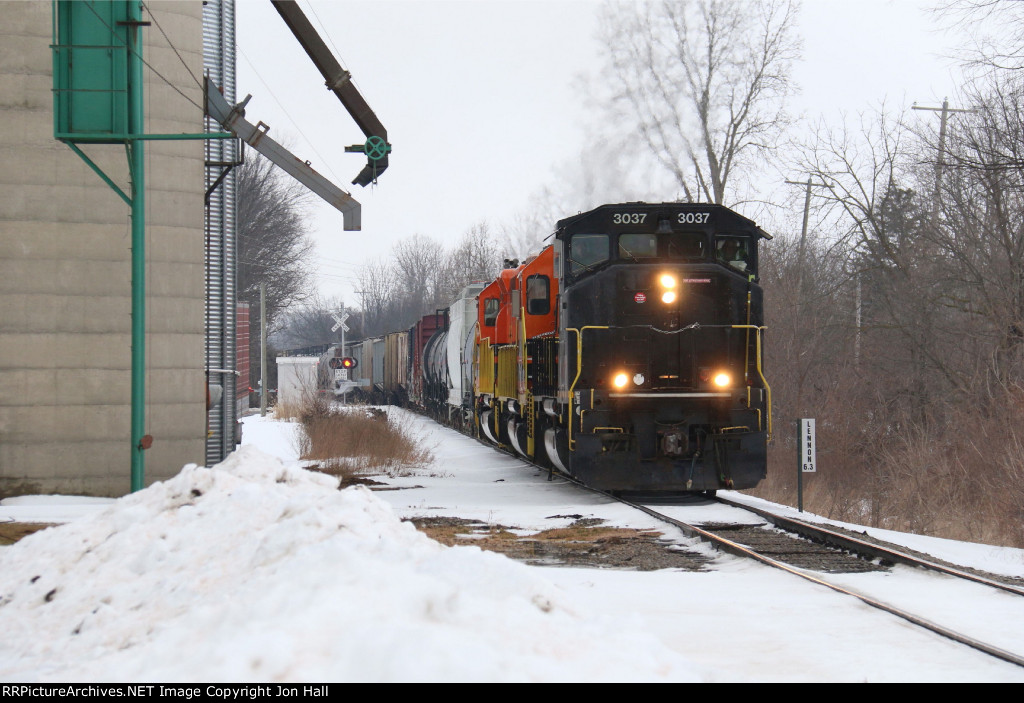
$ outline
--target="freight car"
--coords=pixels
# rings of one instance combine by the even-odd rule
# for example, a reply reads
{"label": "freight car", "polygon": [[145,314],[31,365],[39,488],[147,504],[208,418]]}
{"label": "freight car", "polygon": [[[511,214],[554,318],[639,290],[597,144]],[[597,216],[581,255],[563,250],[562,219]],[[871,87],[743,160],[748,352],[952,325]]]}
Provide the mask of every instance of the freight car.
{"label": "freight car", "polygon": [[757,274],[759,246],[770,237],[752,221],[721,205],[625,203],[603,206],[559,221],[551,244],[522,264],[504,269],[493,281],[468,287],[448,309],[425,316],[409,330],[385,336],[383,389],[389,401],[410,405],[540,465],[564,472],[595,488],[613,491],[709,491],[755,487],[766,474],[766,448],[771,432],[771,397],[763,366],[763,297]]}

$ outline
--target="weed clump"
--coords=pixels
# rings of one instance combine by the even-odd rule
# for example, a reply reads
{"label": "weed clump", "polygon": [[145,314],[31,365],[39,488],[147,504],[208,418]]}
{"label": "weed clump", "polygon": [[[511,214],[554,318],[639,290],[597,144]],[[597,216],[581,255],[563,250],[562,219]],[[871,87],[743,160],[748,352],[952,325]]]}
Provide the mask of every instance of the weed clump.
{"label": "weed clump", "polygon": [[392,477],[406,475],[414,468],[429,465],[433,459],[432,451],[422,445],[422,440],[393,420],[384,409],[364,406],[338,406],[321,397],[306,403],[297,416],[302,429],[299,441],[300,458],[319,462],[310,468],[347,479],[363,476],[384,474]]}

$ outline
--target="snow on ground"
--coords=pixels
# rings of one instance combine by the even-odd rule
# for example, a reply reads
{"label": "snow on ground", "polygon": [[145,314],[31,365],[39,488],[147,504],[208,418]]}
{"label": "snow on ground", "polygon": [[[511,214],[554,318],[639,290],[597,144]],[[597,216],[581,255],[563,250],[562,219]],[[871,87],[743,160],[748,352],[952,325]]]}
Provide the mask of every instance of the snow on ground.
{"label": "snow on ground", "polygon": [[[400,518],[454,515],[535,530],[568,524],[576,513],[638,528],[655,527],[653,519],[573,486],[420,417],[391,410],[435,447],[435,463],[386,482],[398,490],[336,489],[334,479],[301,469],[295,455],[294,424],[257,417],[246,418],[243,446],[215,468],[186,466],[178,476],[116,501],[70,501],[52,496],[0,501],[0,519],[64,522],[0,550],[0,680],[5,682],[634,681],[1024,681],[1024,670],[913,627],[855,601],[758,564],[722,555],[704,572],[531,567],[472,546],[443,548]],[[903,599],[929,619],[952,618],[1013,652],[1024,653],[1024,599],[933,575],[898,572],[841,577],[853,588]],[[927,550],[915,539],[914,549],[964,553],[985,568],[1024,569],[1022,551],[931,540]],[[718,521],[732,509],[678,506],[681,513],[702,508],[703,521]],[[689,548],[711,554],[708,547],[666,532]],[[980,612],[983,622],[965,622]]]}

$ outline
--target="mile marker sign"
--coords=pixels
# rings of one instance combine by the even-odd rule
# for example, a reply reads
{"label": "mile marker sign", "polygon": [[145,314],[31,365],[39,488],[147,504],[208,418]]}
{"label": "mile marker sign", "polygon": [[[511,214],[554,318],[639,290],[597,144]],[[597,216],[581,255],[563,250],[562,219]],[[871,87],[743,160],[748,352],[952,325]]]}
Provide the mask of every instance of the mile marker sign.
{"label": "mile marker sign", "polygon": [[815,421],[813,418],[799,419],[799,440],[801,473],[812,473],[816,471],[815,428]]}

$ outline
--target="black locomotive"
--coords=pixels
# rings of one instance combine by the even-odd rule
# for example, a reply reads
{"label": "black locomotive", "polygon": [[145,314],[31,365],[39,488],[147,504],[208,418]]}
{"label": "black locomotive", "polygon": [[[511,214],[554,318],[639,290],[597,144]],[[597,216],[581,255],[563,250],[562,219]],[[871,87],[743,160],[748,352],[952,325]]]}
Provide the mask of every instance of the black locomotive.
{"label": "black locomotive", "polygon": [[766,445],[770,430],[770,389],[763,374],[763,296],[757,281],[758,246],[768,235],[751,221],[722,206],[669,203],[660,204],[631,203],[605,206],[558,222],[556,246],[562,248],[557,401],[566,421],[554,423],[547,433],[548,454],[557,465],[589,485],[609,490],[710,490],[753,487],[766,475]]}
{"label": "black locomotive", "polygon": [[766,445],[771,433],[770,389],[763,372],[763,298],[757,277],[759,245],[770,237],[753,222],[718,204],[638,203],[605,205],[558,222],[554,241],[535,256],[502,272],[492,281],[467,287],[447,311],[426,316],[409,330],[353,344],[343,354],[364,360],[357,381],[373,395],[400,398],[437,418],[511,450],[540,465],[556,468],[595,488],[613,491],[710,491],[754,487],[766,474]]}

